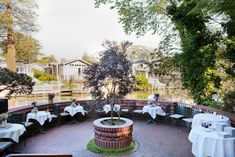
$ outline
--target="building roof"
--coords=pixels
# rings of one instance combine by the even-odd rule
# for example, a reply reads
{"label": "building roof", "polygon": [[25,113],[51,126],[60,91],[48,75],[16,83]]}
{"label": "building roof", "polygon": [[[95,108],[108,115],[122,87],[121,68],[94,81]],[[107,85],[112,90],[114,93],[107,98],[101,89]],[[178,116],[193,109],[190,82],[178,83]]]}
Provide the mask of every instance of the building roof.
{"label": "building roof", "polygon": [[80,59],[75,59],[67,61],[61,64],[66,65],[73,63],[77,61],[79,61],[87,65],[90,65],[90,63],[84,60]]}

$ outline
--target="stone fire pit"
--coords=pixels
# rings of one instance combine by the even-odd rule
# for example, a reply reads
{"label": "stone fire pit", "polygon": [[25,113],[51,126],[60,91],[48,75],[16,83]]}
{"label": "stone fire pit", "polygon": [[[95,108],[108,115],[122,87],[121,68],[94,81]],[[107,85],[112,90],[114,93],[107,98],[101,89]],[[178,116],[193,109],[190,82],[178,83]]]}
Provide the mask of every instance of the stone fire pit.
{"label": "stone fire pit", "polygon": [[[132,141],[133,122],[132,120],[125,118],[120,118],[124,123],[125,124],[117,125],[105,125],[102,123],[106,120],[111,119],[110,117],[105,117],[107,118],[102,118],[98,119],[93,122],[95,135],[95,144],[99,147],[107,149],[119,149],[127,147],[131,145]],[[112,118],[115,119],[119,119],[116,117]]]}

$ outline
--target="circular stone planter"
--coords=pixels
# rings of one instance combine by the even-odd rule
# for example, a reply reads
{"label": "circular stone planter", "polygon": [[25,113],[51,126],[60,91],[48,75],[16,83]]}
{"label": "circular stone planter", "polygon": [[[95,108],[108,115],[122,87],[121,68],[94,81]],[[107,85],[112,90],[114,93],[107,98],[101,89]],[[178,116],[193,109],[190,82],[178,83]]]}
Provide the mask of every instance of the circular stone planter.
{"label": "circular stone planter", "polygon": [[[133,122],[132,120],[125,118],[120,118],[120,120],[126,121],[125,122],[125,124],[119,125],[114,125],[110,126],[102,124],[102,121],[106,120],[111,119],[110,117],[105,117],[107,118],[102,118],[98,119],[93,122],[95,135],[95,144],[99,147],[107,149],[119,149],[127,147],[131,145],[132,140]],[[117,119],[119,118],[115,117],[112,119]]]}

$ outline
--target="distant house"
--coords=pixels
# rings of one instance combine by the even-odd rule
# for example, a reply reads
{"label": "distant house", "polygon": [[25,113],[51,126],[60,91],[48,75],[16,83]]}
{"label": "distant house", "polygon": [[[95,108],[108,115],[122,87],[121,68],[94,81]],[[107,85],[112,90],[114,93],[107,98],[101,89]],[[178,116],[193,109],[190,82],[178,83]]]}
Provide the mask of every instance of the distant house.
{"label": "distant house", "polygon": [[26,64],[19,62],[17,62],[16,66],[16,70],[18,73],[27,74],[29,76],[33,77],[34,75],[34,69],[36,69],[40,71],[44,72],[44,67],[36,63]]}
{"label": "distant house", "polygon": [[86,69],[88,65],[90,65],[91,64],[81,59],[72,59],[74,60],[67,61],[63,63],[59,66],[60,79],[65,81],[74,80],[78,81],[82,81],[84,77],[84,72],[83,74],[85,67]]}
{"label": "distant house", "polygon": [[[44,67],[36,63],[26,64],[25,64],[21,62],[16,62],[16,71],[17,73],[26,74],[29,76],[33,77],[34,75],[34,70],[32,69],[36,69],[40,71],[44,72]],[[7,68],[7,65],[5,59],[1,58],[0,59],[0,67],[3,68]]]}
{"label": "distant house", "polygon": [[159,62],[158,60],[153,60],[149,61],[144,59],[137,59],[139,60],[134,60],[132,63],[132,67],[134,74],[141,74],[146,76],[146,78],[149,78],[151,74],[156,75],[157,70]]}

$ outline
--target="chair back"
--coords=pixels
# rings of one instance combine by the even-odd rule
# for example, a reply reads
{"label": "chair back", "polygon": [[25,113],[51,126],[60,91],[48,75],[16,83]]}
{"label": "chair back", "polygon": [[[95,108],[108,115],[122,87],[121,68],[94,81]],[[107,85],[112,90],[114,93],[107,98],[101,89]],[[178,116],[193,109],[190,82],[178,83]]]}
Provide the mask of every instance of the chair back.
{"label": "chair back", "polygon": [[25,118],[24,120],[25,114],[24,113],[20,113],[15,112],[11,113],[12,114],[8,117],[7,121],[10,123],[22,124],[25,120]]}
{"label": "chair back", "polygon": [[136,104],[131,104],[133,103],[129,104],[128,103],[128,108],[130,111],[134,111],[136,108]]}
{"label": "chair back", "polygon": [[186,113],[186,109],[185,104],[179,103],[176,105],[175,113],[178,114],[185,115]]}
{"label": "chair back", "polygon": [[83,105],[82,105],[84,109],[84,110],[88,111],[92,111],[92,105],[89,101],[85,101]]}
{"label": "chair back", "polygon": [[61,111],[60,108],[60,104],[54,104],[53,107],[53,114],[58,115],[60,115]]}

